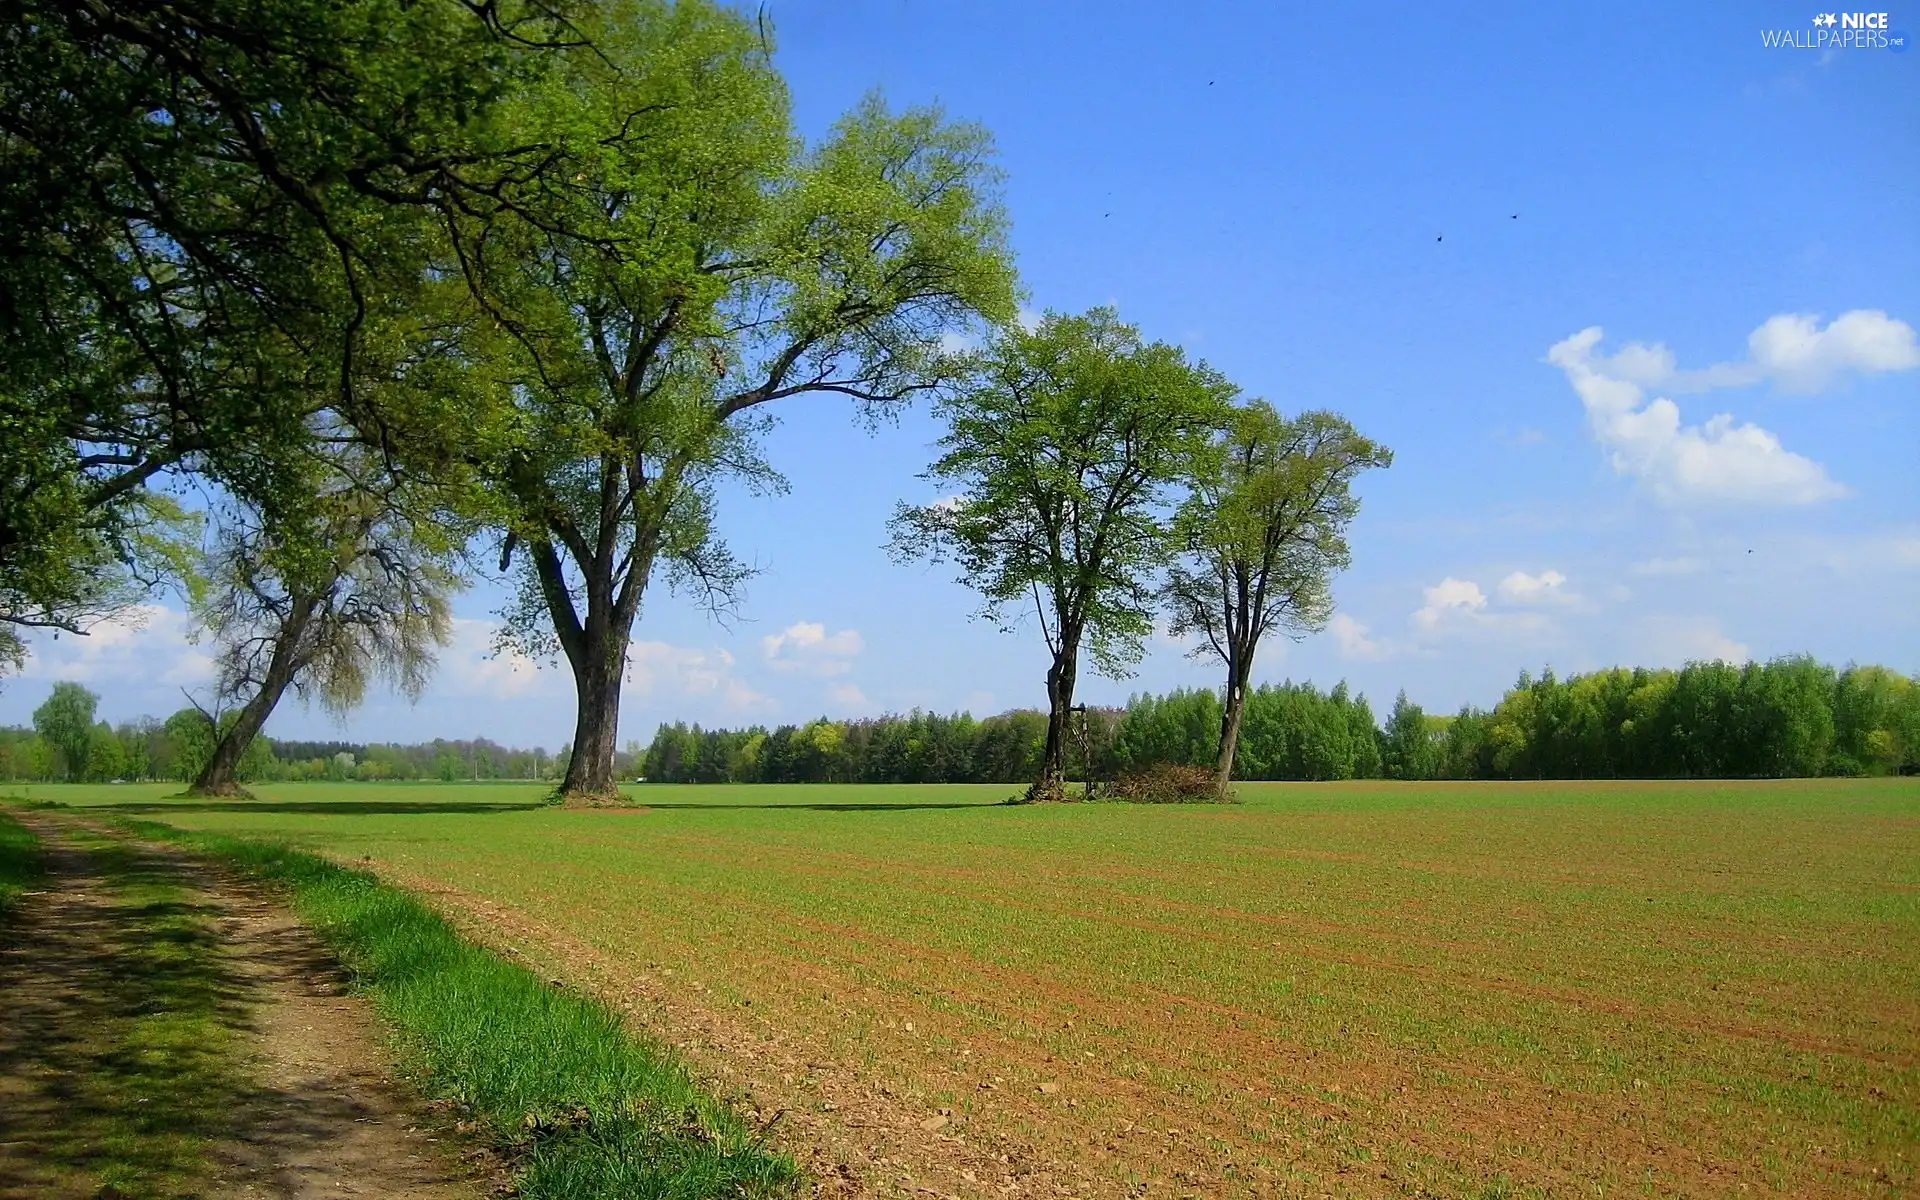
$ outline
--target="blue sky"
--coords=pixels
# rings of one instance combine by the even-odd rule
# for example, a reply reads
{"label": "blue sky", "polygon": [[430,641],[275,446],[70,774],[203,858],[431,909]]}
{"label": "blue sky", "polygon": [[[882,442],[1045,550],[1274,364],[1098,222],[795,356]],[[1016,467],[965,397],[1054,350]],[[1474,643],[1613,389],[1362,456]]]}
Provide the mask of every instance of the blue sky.
{"label": "blue sky", "polygon": [[[936,102],[996,135],[1022,279],[1033,309],[1113,304],[1151,337],[1177,341],[1282,408],[1333,407],[1397,452],[1394,467],[1366,479],[1334,624],[1325,634],[1263,648],[1257,678],[1347,679],[1384,710],[1401,686],[1431,709],[1491,703],[1519,671],[1809,653],[1920,670],[1920,52],[1763,48],[1761,30],[1812,31],[1808,7],[1783,4],[1330,7],[1015,4],[777,0],[769,6],[802,128],[816,134],[872,87],[897,105]],[[990,712],[1044,701],[1040,638],[968,619],[975,602],[944,567],[895,567],[881,549],[894,502],[933,498],[918,476],[938,431],[922,410],[870,436],[838,400],[792,401],[767,449],[793,487],[782,499],[724,496],[722,524],[736,552],[762,566],[736,624],[723,628],[659,590],[643,614],[623,714],[623,737],[645,739],[662,718],[737,725],[925,707]],[[570,736],[573,699],[566,672],[485,657],[497,591],[469,592],[438,680],[419,705],[379,696],[343,723],[290,703],[269,725],[273,734],[380,740],[477,735],[553,747]],[[53,678],[86,679],[110,719],[172,711],[206,676],[182,614],[162,602],[131,624],[39,644],[26,674],[0,690],[0,722],[25,722]],[[1086,680],[1087,699],[1216,682],[1217,668],[1162,638],[1132,681]],[[1920,30],[1919,11],[1891,13],[1891,28]]]}

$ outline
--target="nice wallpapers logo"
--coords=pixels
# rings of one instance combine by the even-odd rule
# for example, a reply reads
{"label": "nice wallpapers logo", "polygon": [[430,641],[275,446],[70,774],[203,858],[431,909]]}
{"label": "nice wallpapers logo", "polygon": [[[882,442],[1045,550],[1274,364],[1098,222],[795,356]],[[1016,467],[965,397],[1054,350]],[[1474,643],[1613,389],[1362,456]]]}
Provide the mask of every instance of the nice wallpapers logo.
{"label": "nice wallpapers logo", "polygon": [[1840,13],[1824,12],[1813,15],[1810,29],[1777,29],[1761,31],[1763,46],[1770,48],[1812,49],[1816,50],[1879,49],[1904,52],[1908,39],[1904,33],[1890,30],[1886,12],[1856,12]]}

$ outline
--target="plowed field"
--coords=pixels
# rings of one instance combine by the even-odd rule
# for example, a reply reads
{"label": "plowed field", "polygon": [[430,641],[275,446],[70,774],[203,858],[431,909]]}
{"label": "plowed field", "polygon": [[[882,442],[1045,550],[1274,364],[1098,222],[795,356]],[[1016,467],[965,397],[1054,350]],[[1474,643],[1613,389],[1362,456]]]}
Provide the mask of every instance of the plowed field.
{"label": "plowed field", "polygon": [[474,931],[628,1007],[637,1024],[681,1045],[808,1164],[823,1193],[890,1195],[1904,1195],[1920,1180],[1920,780],[1748,783],[1246,785],[1236,807],[996,806],[1010,787],[638,787],[639,811],[572,812],[532,807],[533,786],[267,785],[256,803],[165,802],[158,788],[33,789],[32,794],[234,833],[289,838],[419,887]]}

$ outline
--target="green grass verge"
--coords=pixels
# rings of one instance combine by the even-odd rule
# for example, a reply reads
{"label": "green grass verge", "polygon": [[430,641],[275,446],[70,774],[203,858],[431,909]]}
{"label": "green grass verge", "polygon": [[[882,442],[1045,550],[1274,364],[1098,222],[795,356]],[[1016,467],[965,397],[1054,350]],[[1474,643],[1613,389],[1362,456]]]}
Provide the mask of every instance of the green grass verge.
{"label": "green grass verge", "polygon": [[395,1032],[404,1070],[431,1096],[454,1101],[485,1140],[514,1158],[520,1194],[533,1200],[702,1200],[709,1197],[784,1197],[797,1193],[801,1174],[789,1156],[772,1150],[735,1110],[700,1087],[672,1052],[631,1038],[614,1012],[595,1000],[550,986],[528,971],[461,939],[447,922],[414,897],[369,875],[281,845],[180,831],[141,822],[141,833],[185,841],[288,889],[295,913],[330,944]]}
{"label": "green grass verge", "polygon": [[4,919],[11,908],[40,874],[38,838],[4,813],[0,813],[0,919]]}

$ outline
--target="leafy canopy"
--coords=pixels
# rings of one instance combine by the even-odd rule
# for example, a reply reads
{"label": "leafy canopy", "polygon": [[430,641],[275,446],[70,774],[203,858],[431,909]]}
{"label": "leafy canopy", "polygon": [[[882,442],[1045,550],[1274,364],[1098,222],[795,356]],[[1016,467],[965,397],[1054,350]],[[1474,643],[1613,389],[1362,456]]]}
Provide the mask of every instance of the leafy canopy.
{"label": "leafy canopy", "polygon": [[1097,308],[1079,316],[1049,313],[1033,329],[1005,326],[976,358],[972,374],[936,406],[949,427],[939,444],[942,452],[924,476],[956,493],[924,507],[900,506],[892,523],[895,556],[948,558],[983,598],[983,614],[1011,629],[1031,602],[1055,657],[1074,654],[1083,640],[1098,671],[1119,678],[1139,659],[1153,622],[1154,578],[1173,550],[1172,506],[1182,482],[1207,469],[1217,450],[1212,436],[1227,419],[1235,389],[1219,374],[1168,343],[1147,343],[1111,309]]}
{"label": "leafy canopy", "polygon": [[750,21],[714,4],[626,0],[581,23],[596,53],[576,56],[512,109],[526,140],[554,146],[558,170],[504,194],[528,219],[462,234],[463,260],[482,303],[515,348],[511,419],[517,434],[491,463],[513,538],[529,546],[519,601],[508,611],[510,636],[524,648],[581,659],[597,605],[617,628],[630,618],[657,562],[707,600],[723,604],[747,573],[713,537],[712,488],[725,475],[773,490],[784,485],[756,449],[766,404],[806,392],[833,392],[879,408],[942,382],[941,332],[982,315],[1002,319],[1012,313],[1013,279],[986,134],[925,109],[894,114],[872,96],[841,120],[822,144],[808,149],[793,132],[786,91]]}
{"label": "leafy canopy", "polygon": [[1165,592],[1175,636],[1198,632],[1207,639],[1194,654],[1214,653],[1232,665],[1249,665],[1260,636],[1276,627],[1295,637],[1323,628],[1332,613],[1331,577],[1351,562],[1346,532],[1360,505],[1351,485],[1360,472],[1391,465],[1392,452],[1359,434],[1348,421],[1334,413],[1313,410],[1288,419],[1263,400],[1242,405],[1222,433],[1210,469],[1197,475],[1180,517],[1185,553],[1169,572]]}
{"label": "leafy canopy", "polygon": [[365,385],[434,334],[419,321],[428,293],[459,278],[453,216],[494,212],[503,180],[540,171],[548,148],[506,141],[498,110],[580,41],[563,4],[442,0],[123,0],[110,4],[17,0],[0,35],[0,336],[0,621],[76,628],[125,601],[145,580],[122,569],[151,520],[154,488],[189,475],[270,514],[303,500],[292,463],[312,445],[318,417],[378,444],[385,454],[444,458],[453,431],[472,432],[458,389],[373,396]]}

